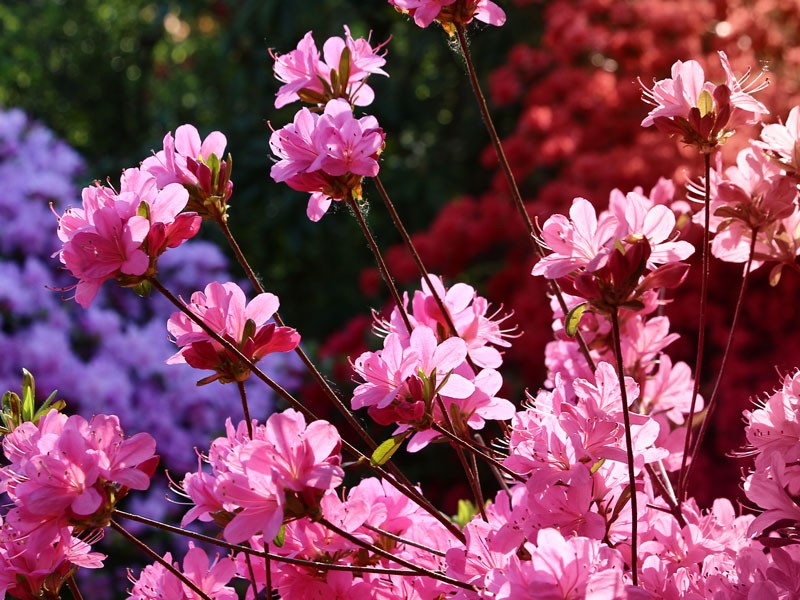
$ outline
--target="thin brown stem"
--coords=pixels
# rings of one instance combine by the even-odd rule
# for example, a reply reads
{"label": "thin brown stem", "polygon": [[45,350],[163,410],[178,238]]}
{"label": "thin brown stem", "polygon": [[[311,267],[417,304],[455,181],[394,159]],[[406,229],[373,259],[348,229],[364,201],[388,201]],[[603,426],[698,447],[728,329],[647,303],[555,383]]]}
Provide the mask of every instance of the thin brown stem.
{"label": "thin brown stem", "polygon": [[208,595],[193,582],[189,579],[179,570],[144,543],[113,520],[110,523],[110,527],[116,531],[136,547],[144,552],[174,575],[201,598],[205,600],[212,600]]}
{"label": "thin brown stem", "polygon": [[[465,473],[477,507],[484,521],[488,521],[485,509],[485,505],[477,468],[477,463],[470,464],[467,460],[464,450],[461,444],[451,442],[451,445],[455,451]],[[456,431],[449,414],[440,395],[436,394],[436,399],[447,428],[441,428],[446,431],[448,427],[454,438],[460,438]]]}
{"label": "thin brown stem", "polygon": [[247,395],[244,383],[245,382],[237,381],[237,387],[241,398],[244,417],[247,425],[248,437],[253,440],[253,427],[248,404],[247,399]]}
{"label": "thin brown stem", "polygon": [[629,410],[625,380],[621,344],[618,310],[615,306],[611,312],[614,350],[622,404],[622,410],[624,422],[630,493],[632,517],[631,532],[631,567],[632,581],[634,586],[638,585],[638,512],[632,436]]}
{"label": "thin brown stem", "polygon": [[255,573],[252,564],[251,557],[249,554],[245,554],[245,560],[248,572],[249,582],[250,582],[254,600],[258,599],[258,590],[256,581],[255,577]]}
{"label": "thin brown stem", "polygon": [[[511,194],[513,203],[523,222],[534,250],[541,257],[545,256],[545,249],[541,241],[541,231],[537,224],[529,216],[501,142],[496,130],[471,57],[463,24],[456,23],[456,35],[473,93],[476,99],[481,115]],[[597,368],[581,332],[577,331],[576,338],[581,352],[593,372]],[[570,312],[558,284],[551,279],[548,283],[565,317]]]}
{"label": "thin brown stem", "polygon": [[138,522],[155,528],[201,541],[236,552],[241,552],[251,556],[318,570],[329,570],[348,571],[356,573],[364,573],[387,574],[407,576],[417,576],[416,572],[408,570],[382,568],[378,567],[365,567],[327,563],[283,556],[263,551],[256,550],[248,546],[230,543],[218,538],[205,535],[156,521],[137,515],[116,510],[115,514],[119,517]]}
{"label": "thin brown stem", "polygon": [[525,483],[526,479],[522,476],[508,468],[499,461],[484,452],[479,448],[470,442],[460,437],[455,435],[451,432],[437,424],[433,424],[432,428],[447,438],[452,442],[463,447],[478,457],[484,460],[494,467],[506,474],[509,477],[520,483]]}
{"label": "thin brown stem", "polygon": [[356,546],[363,548],[411,570],[415,572],[419,575],[429,577],[460,588],[472,591],[477,591],[475,587],[466,583],[452,578],[440,572],[421,567],[411,562],[389,552],[373,544],[366,542],[361,539],[338,527],[326,519],[320,518],[319,523]]}
{"label": "thin brown stem", "polygon": [[420,274],[425,280],[450,331],[450,335],[457,338],[459,334],[445,305],[443,300],[439,295],[432,283],[431,277],[424,264],[414,244],[412,239],[399,216],[393,203],[379,177],[376,176],[373,180],[396,228],[400,234],[415,263]]}
{"label": "thin brown stem", "polygon": [[348,196],[345,201],[347,205],[351,210],[359,225],[365,237],[372,252],[381,276],[388,288],[401,317],[409,333],[413,331],[407,314],[405,305],[399,293],[389,272],[376,241],[372,235],[357,202],[352,196]]}
{"label": "thin brown stem", "polygon": [[690,462],[686,465],[686,473],[684,479],[684,486],[688,488],[693,467],[696,462],[704,437],[710,424],[713,413],[718,403],[718,391],[729,358],[742,309],[750,271],[754,257],[757,238],[757,229],[752,229],[751,234],[751,240],[748,258],[743,275],[732,321],[730,330],[721,362],[703,420],[700,430],[694,443]]}
{"label": "thin brown stem", "polygon": [[73,600],[84,600],[83,596],[80,591],[79,587],[75,578],[74,574],[70,574],[66,580],[68,588],[73,596]]}
{"label": "thin brown stem", "polygon": [[685,520],[682,514],[673,490],[669,484],[669,480],[665,473],[663,480],[650,463],[645,466],[651,480],[659,490],[662,497],[668,505],[668,511],[674,516],[681,527],[685,526]]}
{"label": "thin brown stem", "polygon": [[686,430],[683,455],[678,480],[678,498],[681,502],[686,499],[687,491],[687,463],[691,446],[693,424],[702,373],[704,346],[706,327],[706,315],[709,277],[710,271],[710,249],[709,245],[710,237],[710,185],[711,155],[707,153],[704,156],[704,197],[705,207],[702,249],[702,266],[700,300],[698,326],[698,337],[696,359],[694,371],[694,382],[689,413],[686,423]]}
{"label": "thin brown stem", "polygon": [[402,544],[414,547],[425,551],[437,556],[444,557],[446,556],[445,552],[435,549],[415,541],[410,540],[377,527],[375,527],[365,523],[363,527],[380,535],[381,536],[391,539]]}

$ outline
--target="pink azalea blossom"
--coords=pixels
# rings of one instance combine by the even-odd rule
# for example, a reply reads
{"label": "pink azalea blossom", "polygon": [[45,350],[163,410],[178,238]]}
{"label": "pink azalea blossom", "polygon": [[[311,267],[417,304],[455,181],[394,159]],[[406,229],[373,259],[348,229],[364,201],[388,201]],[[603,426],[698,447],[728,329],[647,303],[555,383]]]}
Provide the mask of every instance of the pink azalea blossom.
{"label": "pink azalea blossom", "polygon": [[[220,559],[216,557],[210,564],[206,552],[189,542],[189,550],[183,560],[183,567],[173,562],[170,552],[164,555],[165,560],[180,570],[185,576],[208,596],[214,600],[235,600],[239,597],[234,588],[227,585],[236,574],[236,568],[232,559],[228,557]],[[199,597],[194,591],[159,562],[144,567],[138,578],[129,573],[129,578],[133,586],[129,593],[131,598],[138,600],[194,600]]]}
{"label": "pink azalea blossom", "polygon": [[311,193],[306,215],[313,221],[317,221],[327,212],[332,200],[341,200],[350,197],[360,199],[362,177],[375,177],[379,169],[377,159],[382,148],[385,135],[374,117],[367,116],[356,119],[349,104],[343,98],[328,101],[321,116],[303,107],[295,116],[293,123],[273,132],[270,138],[270,148],[279,160],[271,167],[270,176],[277,182],[284,182],[294,189]]}
{"label": "pink azalea blossom", "polygon": [[[241,287],[231,282],[223,284],[213,282],[206,286],[205,292],[194,292],[187,308],[214,331],[237,347],[242,353],[256,363],[269,353],[290,351],[297,347],[300,337],[294,329],[287,327],[278,327],[275,323],[269,322],[279,307],[279,300],[275,295],[268,293],[259,294],[248,304]],[[194,368],[215,370],[216,374],[203,380],[204,384],[217,379],[224,383],[246,380],[251,370],[183,312],[175,312],[169,319],[167,328],[180,350],[167,360],[168,364],[187,363]]]}
{"label": "pink azalea blossom", "polygon": [[760,135],[760,140],[753,142],[757,146],[764,150],[784,168],[789,172],[795,174],[800,173],[800,107],[795,106],[790,111],[785,123],[775,123],[764,125]]}
{"label": "pink azalea blossom", "polygon": [[374,91],[365,83],[370,74],[389,75],[381,68],[385,63],[384,54],[378,53],[385,43],[373,48],[368,39],[351,37],[349,26],[344,25],[345,37],[330,37],[323,45],[322,58],[310,31],[305,35],[295,50],[283,55],[272,55],[275,61],[274,70],[276,78],[283,83],[277,94],[275,107],[280,108],[294,101],[301,100],[315,104],[323,104],[335,98],[343,98],[356,106],[368,106],[374,99]]}
{"label": "pink azalea blossom", "polygon": [[495,3],[490,0],[389,0],[389,3],[402,12],[410,15],[419,27],[427,27],[435,20],[439,21],[447,30],[455,23],[465,25],[476,19],[490,25],[501,26],[505,23],[506,16],[503,10]]}
{"label": "pink azalea blossom", "polygon": [[58,234],[63,245],[57,257],[78,280],[75,299],[85,308],[90,305],[103,282],[114,278],[123,285],[135,285],[145,280],[149,274],[154,273],[157,258],[169,248],[176,247],[199,232],[200,219],[195,213],[181,213],[188,201],[188,192],[178,184],[169,184],[159,190],[154,177],[138,169],[128,169],[123,173],[119,192],[98,184],[85,188],[82,193],[82,208],[68,209],[59,218]]}
{"label": "pink azalea blossom", "polygon": [[642,84],[643,99],[654,107],[641,123],[644,128],[654,125],[668,133],[680,135],[685,143],[696,146],[701,152],[711,152],[729,136],[740,125],[756,123],[769,111],[751,95],[765,87],[767,82],[760,83],[757,77],[749,86],[745,87],[749,72],[739,79],[734,76],[726,54],[720,50],[719,55],[726,77],[725,84],[716,85],[706,80],[703,68],[695,61],[678,61],[672,65],[671,78],[657,81],[651,89]]}

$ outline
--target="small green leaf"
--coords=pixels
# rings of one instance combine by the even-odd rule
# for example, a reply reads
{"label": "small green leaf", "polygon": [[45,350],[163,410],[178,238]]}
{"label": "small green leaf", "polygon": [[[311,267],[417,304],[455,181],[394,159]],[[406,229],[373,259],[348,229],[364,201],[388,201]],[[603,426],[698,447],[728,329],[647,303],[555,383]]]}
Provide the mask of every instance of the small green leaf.
{"label": "small green leaf", "polygon": [[345,47],[342,51],[339,64],[338,73],[339,82],[342,87],[342,92],[345,93],[349,81],[350,69],[350,51],[348,47]]}
{"label": "small green leaf", "polygon": [[452,520],[462,529],[470,522],[477,513],[477,508],[471,501],[460,499],[457,506],[457,515],[453,516]]}
{"label": "small green leaf", "polygon": [[371,459],[371,463],[376,466],[381,466],[390,460],[393,455],[401,446],[403,442],[412,431],[408,431],[392,437],[379,445],[372,454]]}
{"label": "small green leaf", "polygon": [[255,322],[251,319],[247,319],[244,326],[243,331],[242,340],[242,344],[247,340],[251,338],[255,335],[257,327]]}
{"label": "small green leaf", "polygon": [[141,201],[137,210],[137,216],[143,217],[150,220],[150,215],[151,213],[150,208],[147,202],[143,201]]}
{"label": "small green leaf", "polygon": [[272,542],[278,547],[283,547],[285,543],[286,525],[282,524],[278,533]]}
{"label": "small green leaf", "polygon": [[23,369],[22,398],[21,412],[22,422],[33,420],[35,400],[35,382],[32,374],[27,369]]}
{"label": "small green leaf", "polygon": [[712,95],[706,90],[703,90],[699,96],[697,102],[697,108],[699,109],[701,118],[702,117],[714,112],[714,103]]}
{"label": "small green leaf", "polygon": [[592,475],[596,473],[602,466],[604,464],[606,459],[601,459],[594,463],[590,469],[590,472]]}
{"label": "small green leaf", "polygon": [[137,295],[144,298],[149,297],[152,291],[152,285],[149,280],[145,280],[131,287]]}
{"label": "small green leaf", "polygon": [[565,329],[567,336],[574,337],[576,336],[582,315],[589,304],[585,302],[576,306],[569,311],[565,320]]}

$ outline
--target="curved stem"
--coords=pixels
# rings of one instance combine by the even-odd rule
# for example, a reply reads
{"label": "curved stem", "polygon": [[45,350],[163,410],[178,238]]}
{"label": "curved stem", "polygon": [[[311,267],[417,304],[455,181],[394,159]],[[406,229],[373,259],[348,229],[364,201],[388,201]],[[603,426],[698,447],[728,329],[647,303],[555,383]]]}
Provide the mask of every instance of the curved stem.
{"label": "curved stem", "polygon": [[[541,230],[535,222],[529,216],[501,142],[496,130],[471,57],[463,24],[456,23],[456,34],[459,46],[464,60],[472,90],[478,104],[482,119],[485,125],[512,197],[513,202],[524,224],[534,250],[541,257],[545,257],[545,249],[541,241]],[[558,284],[551,279],[548,283],[565,317],[570,312]],[[581,352],[592,371],[597,370],[588,347],[580,331],[578,331],[576,337]]]}
{"label": "curved stem", "polygon": [[442,557],[446,557],[446,553],[415,541],[410,540],[377,527],[375,527],[365,523],[363,527],[378,534],[379,535],[395,541],[405,545],[414,547],[425,551],[437,556]]}
{"label": "curved stem", "polygon": [[633,586],[638,584],[638,513],[632,437],[629,410],[624,377],[624,371],[621,344],[618,310],[615,306],[611,312],[614,349],[622,403],[622,410],[625,428],[625,434],[632,516],[631,537],[631,569]]}
{"label": "curved stem", "polygon": [[694,382],[689,414],[686,423],[686,431],[684,449],[678,481],[678,498],[681,502],[686,499],[687,489],[686,482],[687,462],[691,446],[692,430],[702,372],[705,334],[706,326],[706,314],[710,265],[709,231],[710,227],[710,168],[711,158],[710,154],[704,154],[704,199],[705,205],[701,283],[700,301],[698,327],[698,338],[696,359],[694,371]]}
{"label": "curved stem", "polygon": [[263,551],[256,550],[248,546],[230,543],[218,538],[205,535],[119,510],[115,510],[115,514],[119,517],[134,521],[159,529],[201,541],[236,552],[241,552],[251,556],[318,570],[326,570],[349,571],[356,573],[367,573],[417,576],[416,572],[407,570],[334,564],[308,560],[279,555]]}
{"label": "curved stem", "polygon": [[757,237],[757,229],[752,229],[751,234],[751,240],[748,258],[743,275],[730,330],[721,362],[703,420],[701,427],[693,446],[691,457],[691,461],[687,464],[684,479],[684,485],[688,489],[692,470],[695,463],[705,435],[710,424],[712,415],[718,402],[718,391],[731,351],[737,326],[742,310],[744,297],[747,286],[748,278],[754,257]]}
{"label": "curved stem", "polygon": [[348,196],[346,203],[350,208],[354,215],[365,237],[372,252],[382,278],[386,284],[395,303],[408,332],[411,333],[413,329],[411,325],[402,299],[394,283],[376,242],[369,229],[358,204],[352,196]]}
{"label": "curved stem", "polygon": [[434,287],[429,273],[426,268],[414,244],[412,239],[401,220],[391,199],[378,176],[376,176],[373,180],[396,228],[400,234],[415,263],[420,274],[425,280],[450,331],[451,336],[458,337],[459,334],[443,301]]}
{"label": "curved stem", "polygon": [[168,570],[201,598],[205,600],[212,600],[209,596],[179,570],[144,543],[117,523],[112,520],[109,525],[113,529]]}
{"label": "curved stem", "polygon": [[[489,521],[485,511],[485,505],[477,468],[477,463],[473,460],[472,466],[468,462],[463,448],[461,444],[451,442],[451,445],[455,451],[465,473],[477,507],[484,521]],[[454,438],[461,438],[457,434],[449,414],[448,414],[441,396],[437,394],[436,399],[444,420],[451,431]],[[446,427],[440,430],[447,431]]]}
{"label": "curved stem", "polygon": [[73,573],[72,575],[71,573],[67,579],[67,585],[73,597],[73,600],[84,600],[84,598],[80,591],[79,587]]}
{"label": "curved stem", "polygon": [[370,543],[364,541],[346,531],[343,530],[324,518],[320,518],[318,522],[335,533],[357,546],[368,550],[389,560],[405,567],[413,571],[419,575],[429,577],[460,588],[472,591],[477,591],[474,586],[447,576],[440,572],[430,570],[419,566]]}

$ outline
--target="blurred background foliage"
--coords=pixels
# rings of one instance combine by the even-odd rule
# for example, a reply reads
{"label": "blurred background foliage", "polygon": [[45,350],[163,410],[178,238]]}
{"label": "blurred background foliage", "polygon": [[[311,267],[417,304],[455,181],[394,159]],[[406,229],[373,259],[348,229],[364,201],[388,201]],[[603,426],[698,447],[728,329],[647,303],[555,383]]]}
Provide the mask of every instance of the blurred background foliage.
{"label": "blurred background foliage", "polygon": [[[349,24],[355,36],[371,34],[374,44],[389,39],[386,69],[391,78],[375,77],[370,82],[378,96],[370,108],[388,134],[381,175],[410,231],[424,228],[443,203],[458,194],[481,192],[490,175],[476,167],[478,154],[488,144],[460,61],[438,26],[421,31],[385,3],[356,0],[306,0],[301,4],[287,0],[243,0],[132,2],[128,0],[20,0],[0,3],[0,106],[22,108],[76,148],[90,164],[84,182],[108,177],[115,184],[122,169],[133,166],[160,146],[165,133],[184,123],[194,123],[203,135],[215,129],[226,134],[234,161],[234,195],[231,202],[231,226],[266,285],[283,299],[282,315],[304,334],[306,341],[323,339],[354,314],[369,309],[357,286],[358,275],[372,260],[353,220],[342,209],[315,224],[305,219],[306,196],[269,180],[268,138],[271,124],[277,128],[291,120],[298,104],[274,110],[274,95],[279,85],[272,75],[271,50],[280,54],[292,50],[307,31],[313,30],[319,47],[331,35],[342,35],[342,24]],[[513,41],[533,41],[537,31],[537,10],[508,7],[511,19],[503,30],[474,28],[472,44],[481,75],[501,62]],[[375,199],[369,218],[383,247],[399,241],[370,184],[364,191]],[[512,129],[516,115],[506,108],[497,115],[501,133]],[[378,307],[384,298],[371,298],[367,301]]]}

